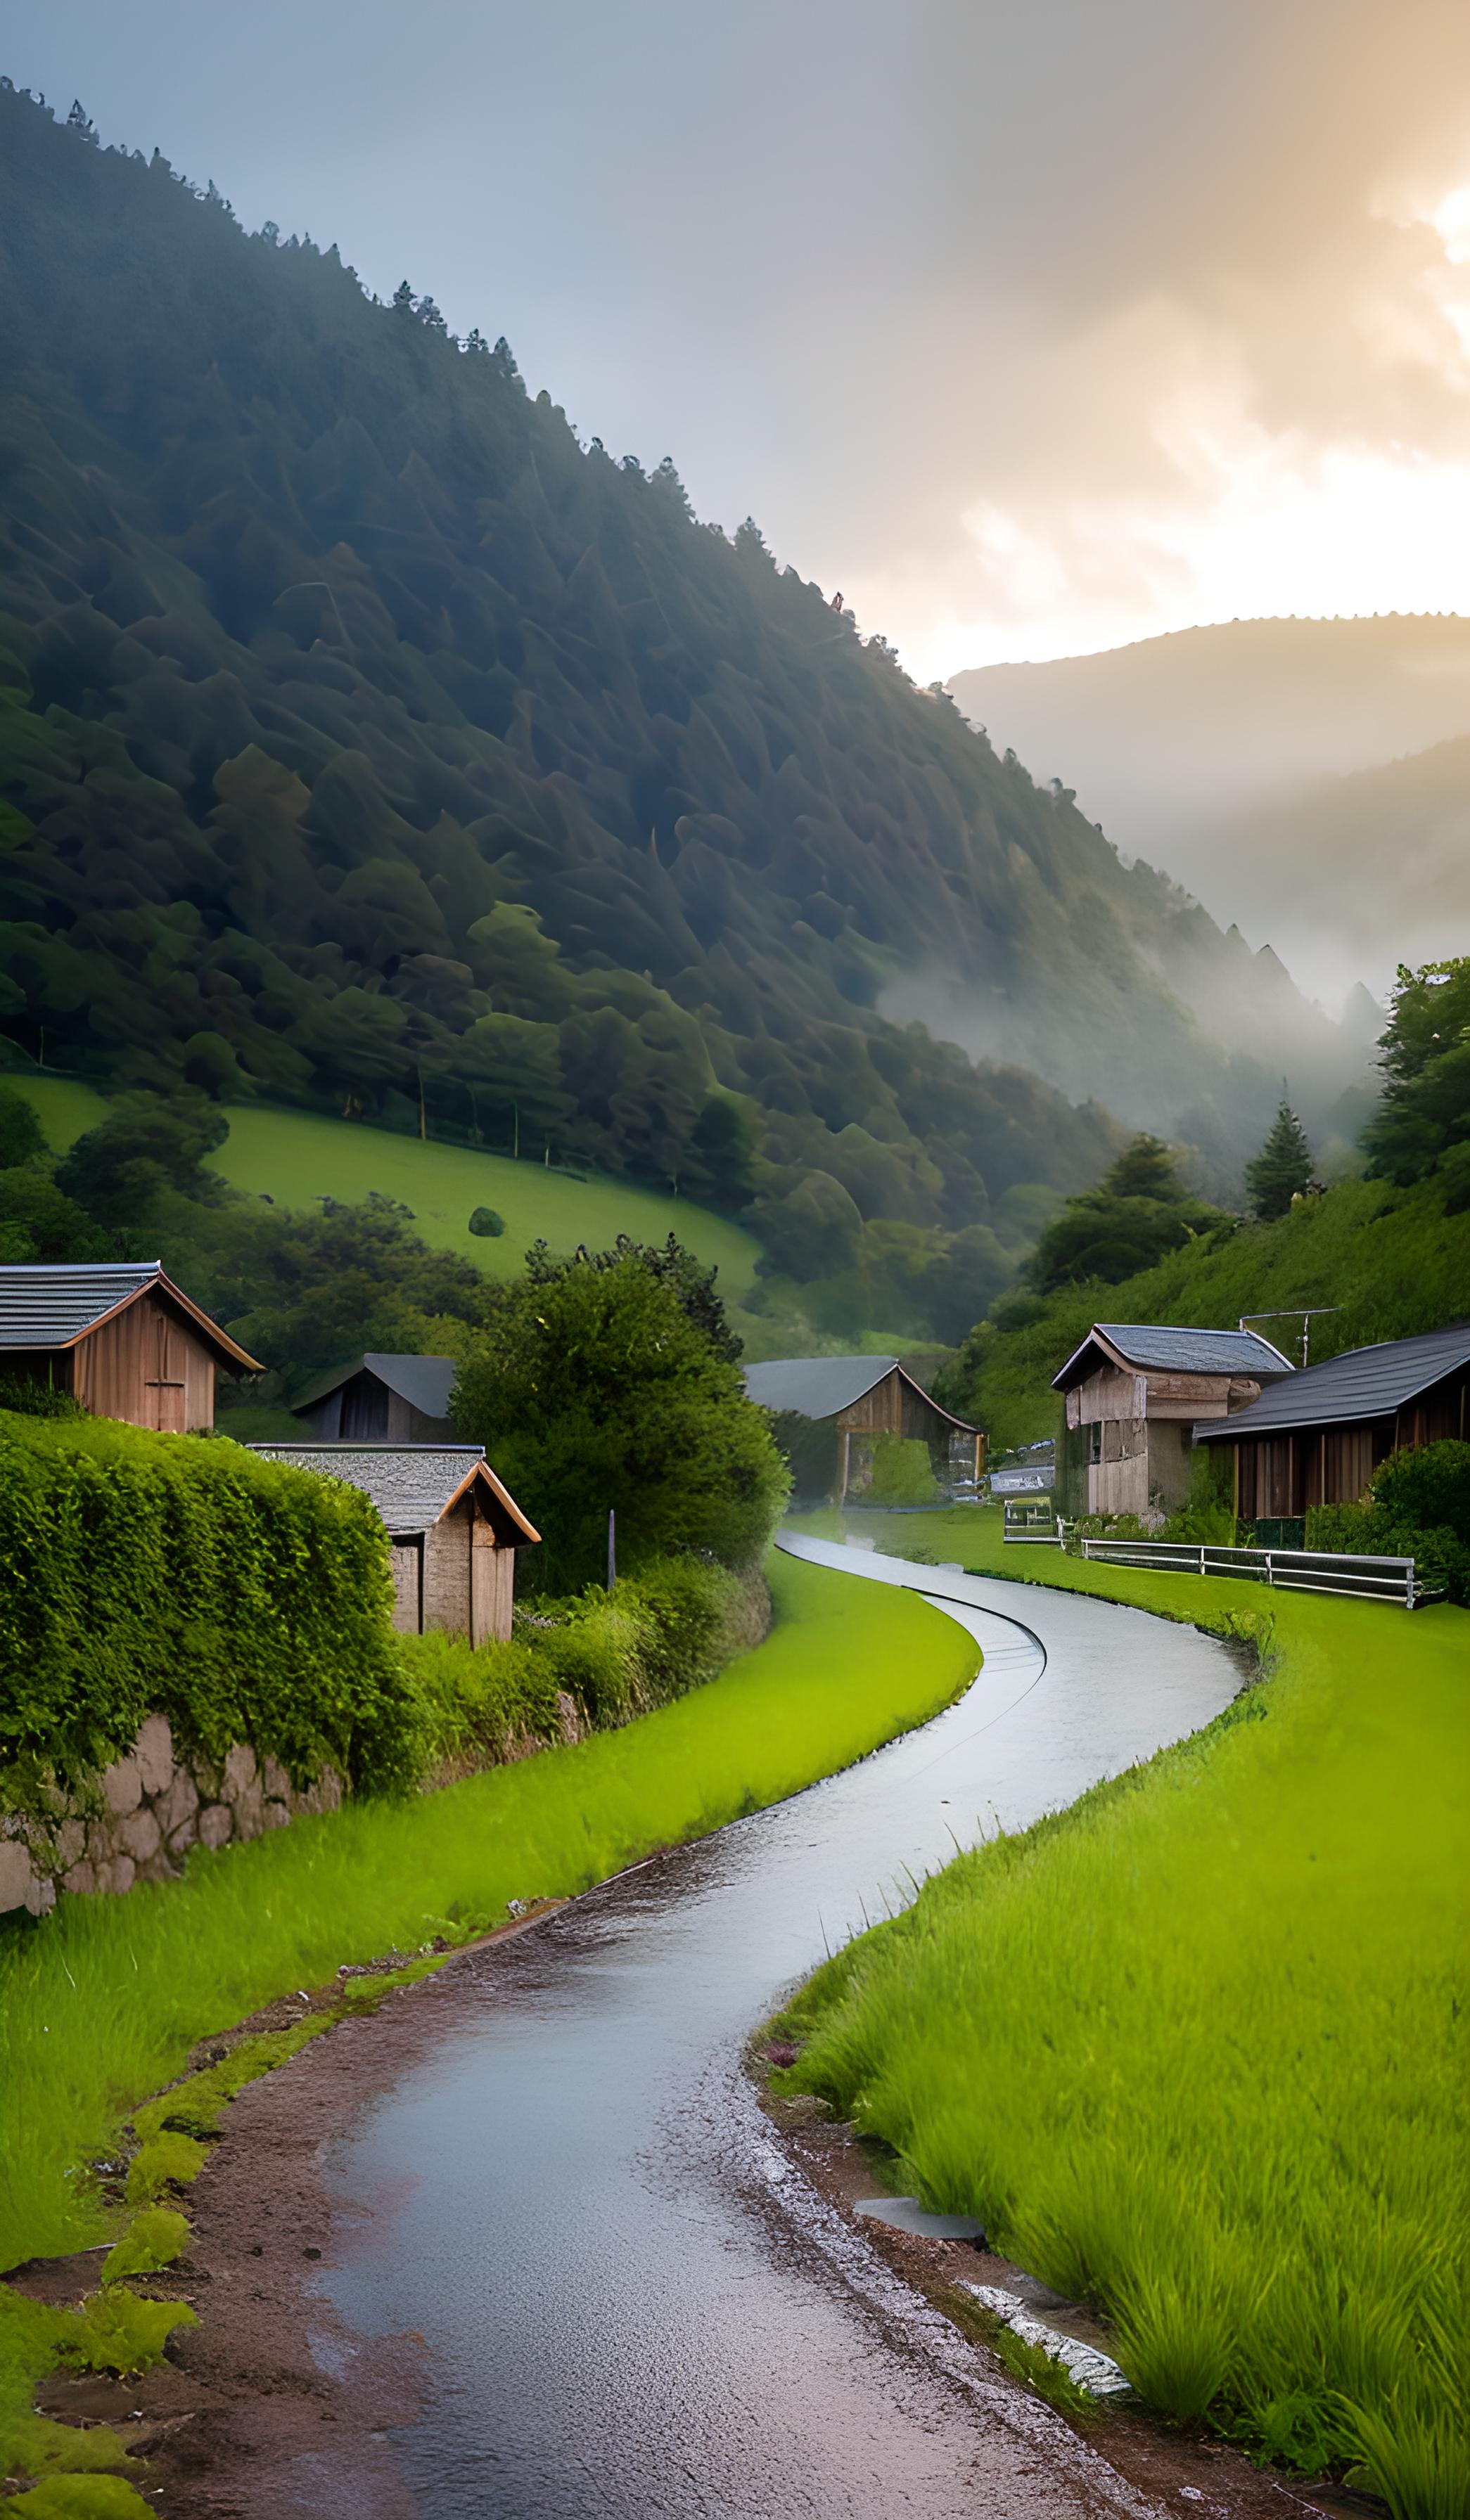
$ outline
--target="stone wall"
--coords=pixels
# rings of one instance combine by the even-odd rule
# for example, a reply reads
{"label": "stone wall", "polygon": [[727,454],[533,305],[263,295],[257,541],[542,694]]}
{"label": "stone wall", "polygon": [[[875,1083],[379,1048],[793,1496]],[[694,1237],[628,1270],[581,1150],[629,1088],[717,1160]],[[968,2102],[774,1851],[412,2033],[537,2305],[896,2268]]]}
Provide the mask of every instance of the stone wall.
{"label": "stone wall", "polygon": [[132,1749],[75,1791],[43,1794],[44,1809],[0,1816],[0,1912],[24,1907],[34,1915],[50,1912],[60,1891],[74,1895],[126,1893],[136,1883],[175,1879],[192,1845],[215,1848],[288,1824],[297,1817],[334,1810],[343,1798],[342,1780],[329,1769],[306,1790],[296,1789],[279,1761],[237,1743],[217,1765],[200,1756],[175,1755],[168,1720],[157,1713],[146,1718]]}

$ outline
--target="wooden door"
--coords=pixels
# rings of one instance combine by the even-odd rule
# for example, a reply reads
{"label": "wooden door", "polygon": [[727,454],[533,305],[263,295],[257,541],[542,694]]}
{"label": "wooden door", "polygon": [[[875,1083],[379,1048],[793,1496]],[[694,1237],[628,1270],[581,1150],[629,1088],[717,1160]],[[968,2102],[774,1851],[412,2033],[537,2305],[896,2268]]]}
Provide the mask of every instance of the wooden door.
{"label": "wooden door", "polygon": [[155,1369],[145,1383],[149,1425],[160,1431],[183,1433],[186,1423],[186,1384],[184,1376],[185,1361],[182,1352],[174,1353],[180,1344],[172,1324],[160,1310],[156,1318],[153,1365]]}

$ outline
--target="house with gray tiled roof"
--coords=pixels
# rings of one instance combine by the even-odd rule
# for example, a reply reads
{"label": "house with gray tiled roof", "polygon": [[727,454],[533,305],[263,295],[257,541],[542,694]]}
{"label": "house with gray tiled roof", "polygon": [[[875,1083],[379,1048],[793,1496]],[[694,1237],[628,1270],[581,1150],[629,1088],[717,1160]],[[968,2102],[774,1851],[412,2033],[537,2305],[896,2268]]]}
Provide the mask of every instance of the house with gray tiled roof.
{"label": "house with gray tiled roof", "polygon": [[1195,1426],[1241,1411],[1294,1371],[1288,1359],[1258,1333],[1241,1329],[1097,1323],[1055,1376],[1052,1387],[1064,1396],[1060,1495],[1063,1510],[1109,1514],[1178,1510],[1189,1499]]}
{"label": "house with gray tiled roof", "polygon": [[0,1265],[0,1406],[6,1376],[40,1381],[69,1393],[93,1414],[165,1432],[199,1431],[214,1423],[216,1373],[259,1372],[262,1368],[153,1261]]}
{"label": "house with gray tiled roof", "polygon": [[516,1550],[539,1541],[539,1534],[485,1460],[482,1446],[446,1443],[258,1442],[249,1448],[279,1462],[354,1485],[370,1498],[388,1531],[394,1592],[393,1625],[401,1633],[418,1634],[435,1627],[467,1637],[472,1644],[510,1637]]}

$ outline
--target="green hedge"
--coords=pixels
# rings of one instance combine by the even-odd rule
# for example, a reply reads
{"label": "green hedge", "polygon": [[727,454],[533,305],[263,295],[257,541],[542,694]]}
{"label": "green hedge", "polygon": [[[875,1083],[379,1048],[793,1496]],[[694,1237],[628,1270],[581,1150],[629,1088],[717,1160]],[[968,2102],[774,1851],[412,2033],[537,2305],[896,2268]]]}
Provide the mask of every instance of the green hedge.
{"label": "green hedge", "polygon": [[301,1784],[329,1760],[358,1787],[407,1782],[410,1730],[403,1670],[391,1637],[388,1541],[375,1510],[357,1490],[259,1459],[230,1441],[157,1435],[110,1420],[52,1421],[0,1411],[0,1766],[50,1767],[68,1783],[129,1748],[145,1713],[161,1710],[183,1744],[216,1758],[239,1739],[277,1756]]}

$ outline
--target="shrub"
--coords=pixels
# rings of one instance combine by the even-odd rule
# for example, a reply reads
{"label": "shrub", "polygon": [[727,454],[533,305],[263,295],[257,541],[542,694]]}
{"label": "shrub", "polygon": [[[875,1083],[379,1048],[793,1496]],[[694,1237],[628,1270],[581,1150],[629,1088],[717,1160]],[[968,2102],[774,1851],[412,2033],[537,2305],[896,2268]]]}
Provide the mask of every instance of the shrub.
{"label": "shrub", "polygon": [[387,1536],[360,1491],[259,1459],[229,1441],[198,1442],[103,1420],[52,1423],[0,1412],[0,1763],[46,1763],[69,1784],[129,1747],[146,1713],[163,1712],[182,1744],[216,1758],[239,1739],[277,1756],[299,1783],[331,1762],[360,1787],[405,1780],[406,1732],[402,1672],[392,1649]]}
{"label": "shrub", "polygon": [[449,1771],[477,1769],[515,1758],[528,1743],[553,1743],[565,1736],[563,1695],[572,1697],[582,1731],[608,1730],[712,1680],[739,1646],[758,1641],[743,1628],[746,1588],[722,1568],[688,1557],[655,1561],[636,1579],[620,1578],[613,1595],[595,1586],[579,1597],[519,1609],[513,1639],[472,1648],[464,1640],[438,1632],[396,1641],[405,1678],[413,1775],[422,1779]]}
{"label": "shrub", "polygon": [[1373,1475],[1369,1503],[1317,1508],[1307,1513],[1306,1545],[1312,1550],[1414,1557],[1417,1583],[1427,1590],[1445,1593],[1451,1601],[1470,1604],[1470,1443],[1447,1440],[1391,1455]]}
{"label": "shrub", "polygon": [[90,1413],[67,1391],[19,1373],[7,1373],[0,1381],[0,1409],[13,1415],[55,1420],[77,1420],[86,1418]]}
{"label": "shrub", "polygon": [[473,1211],[468,1222],[468,1229],[474,1236],[497,1238],[503,1236],[506,1230],[505,1221],[495,1209],[485,1205],[479,1205]]}

